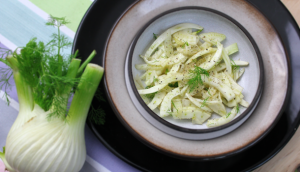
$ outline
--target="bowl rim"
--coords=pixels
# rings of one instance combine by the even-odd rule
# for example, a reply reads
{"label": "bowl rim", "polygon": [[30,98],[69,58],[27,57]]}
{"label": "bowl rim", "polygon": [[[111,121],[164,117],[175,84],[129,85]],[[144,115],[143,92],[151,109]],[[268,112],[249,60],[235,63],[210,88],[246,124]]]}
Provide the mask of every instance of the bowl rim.
{"label": "bowl rim", "polygon": [[[259,102],[261,98],[261,95],[263,91],[264,79],[264,70],[262,58],[261,54],[258,47],[256,43],[248,31],[238,22],[231,17],[217,10],[205,7],[197,6],[186,6],[184,7],[174,8],[159,14],[154,17],[150,20],[143,26],[141,28],[136,35],[130,45],[126,58],[128,61],[129,78],[130,86],[134,89],[132,89],[135,96],[143,108],[155,119],[164,125],[175,130],[186,133],[198,134],[203,133],[209,133],[218,131],[223,130],[235,124],[242,119],[247,116],[248,113],[252,113],[256,110],[254,110]],[[244,112],[235,118],[231,121],[223,125],[206,129],[197,129],[185,128],[174,124],[157,115],[154,111],[152,111],[142,99],[138,92],[134,82],[132,70],[132,62],[134,49],[137,42],[142,34],[148,26],[158,19],[166,15],[175,12],[182,11],[184,10],[200,10],[210,12],[218,15],[226,19],[230,22],[236,26],[243,32],[250,42],[256,54],[258,62],[259,72],[258,87],[254,97],[248,108],[246,108]],[[234,129],[234,130],[240,126],[249,119],[252,114],[250,115],[244,122]]]}

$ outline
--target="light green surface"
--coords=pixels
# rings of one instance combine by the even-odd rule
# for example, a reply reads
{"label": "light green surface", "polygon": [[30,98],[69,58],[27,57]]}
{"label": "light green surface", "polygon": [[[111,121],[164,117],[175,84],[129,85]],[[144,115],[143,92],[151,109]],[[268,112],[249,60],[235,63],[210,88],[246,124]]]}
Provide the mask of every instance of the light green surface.
{"label": "light green surface", "polygon": [[47,13],[52,15],[56,17],[66,17],[67,20],[72,22],[66,25],[68,28],[75,32],[77,32],[76,31],[81,20],[87,10],[92,3],[92,1],[90,0],[30,0],[31,2]]}

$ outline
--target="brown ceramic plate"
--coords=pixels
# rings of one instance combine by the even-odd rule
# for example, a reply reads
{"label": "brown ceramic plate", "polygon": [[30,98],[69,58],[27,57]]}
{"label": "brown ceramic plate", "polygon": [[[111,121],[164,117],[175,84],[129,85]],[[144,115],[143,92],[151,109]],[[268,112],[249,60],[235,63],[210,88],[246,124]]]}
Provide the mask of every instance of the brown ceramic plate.
{"label": "brown ceramic plate", "polygon": [[[236,152],[242,148],[252,143],[264,133],[272,125],[279,114],[286,98],[288,85],[288,70],[286,58],[282,45],[278,36],[273,28],[260,12],[244,1],[201,1],[197,0],[177,1],[166,0],[164,1],[139,1],[134,5],[122,16],[113,29],[108,40],[104,60],[104,66],[106,70],[105,77],[105,82],[111,103],[112,102],[118,117],[129,131],[152,147],[171,155],[184,158],[205,158],[219,156],[229,153]],[[253,38],[257,45],[261,54],[264,66],[265,82],[260,102],[252,115],[242,126],[230,133],[221,137],[209,140],[201,141],[194,141],[178,138],[165,133],[150,124],[140,113],[135,107],[127,91],[124,76],[126,55],[132,41],[141,28],[154,17],[166,11],[185,6],[194,7],[201,6],[205,8],[216,10],[229,16],[246,28],[249,33]]]}
{"label": "brown ceramic plate", "polygon": [[[180,7],[165,12],[157,16],[147,23],[140,31],[129,48],[128,55],[126,59],[125,74],[126,85],[133,103],[143,117],[150,123],[157,128],[166,133],[179,138],[193,140],[204,140],[211,139],[222,136],[234,130],[244,123],[250,116],[255,109],[260,99],[263,86],[263,67],[262,58],[257,45],[252,37],[243,26],[233,19],[223,13],[212,9],[201,7]],[[240,106],[239,113],[235,116],[233,120],[223,125],[216,127],[208,127],[205,123],[201,125],[195,125],[190,119],[182,120],[175,119],[170,116],[163,118],[159,117],[159,110],[155,109],[153,112],[142,99],[137,90],[134,81],[134,76],[142,76],[145,71],[135,69],[135,64],[144,64],[145,62],[139,56],[140,54],[144,54],[150,43],[154,42],[153,33],[159,34],[169,28],[180,23],[193,23],[204,27],[204,30],[200,33],[215,32],[226,35],[226,39],[221,43],[226,47],[236,42],[240,51],[230,56],[234,60],[240,60],[249,62],[250,65],[243,68],[246,71],[237,83],[243,88],[242,94],[246,97],[243,98],[250,104],[247,108]],[[221,117],[214,113],[213,113],[210,119]],[[228,113],[232,108],[227,108]]]}

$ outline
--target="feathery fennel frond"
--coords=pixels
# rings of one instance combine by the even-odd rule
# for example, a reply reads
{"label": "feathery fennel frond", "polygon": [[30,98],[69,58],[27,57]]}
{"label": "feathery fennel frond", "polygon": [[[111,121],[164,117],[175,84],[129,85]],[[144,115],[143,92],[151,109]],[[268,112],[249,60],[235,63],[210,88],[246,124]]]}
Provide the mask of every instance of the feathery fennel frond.
{"label": "feathery fennel frond", "polygon": [[209,77],[209,72],[202,68],[197,66],[196,65],[194,69],[189,71],[191,79],[190,78],[187,84],[190,86],[190,92],[191,92],[197,87],[200,85],[203,85],[203,82],[202,77]]}

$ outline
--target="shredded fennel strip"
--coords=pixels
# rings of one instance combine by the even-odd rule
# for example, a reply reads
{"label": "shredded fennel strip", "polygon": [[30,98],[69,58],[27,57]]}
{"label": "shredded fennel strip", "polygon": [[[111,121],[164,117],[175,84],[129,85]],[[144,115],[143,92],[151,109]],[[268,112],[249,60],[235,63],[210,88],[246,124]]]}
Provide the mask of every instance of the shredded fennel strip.
{"label": "shredded fennel strip", "polygon": [[[168,29],[156,38],[144,55],[140,55],[144,60],[146,64],[135,64],[136,70],[146,71],[140,78],[136,79],[138,86],[138,91],[141,96],[146,96],[154,93],[153,98],[146,102],[151,111],[157,109],[160,111],[160,117],[164,117],[172,115],[174,119],[191,119],[193,124],[202,125],[206,124],[209,128],[219,126],[231,121],[236,116],[238,104],[248,108],[249,103],[245,101],[242,93],[243,88],[236,82],[246,70],[238,68],[250,65],[245,61],[231,59],[230,55],[239,52],[237,43],[233,43],[225,48],[222,42],[227,37],[220,33],[209,32],[198,34],[204,27],[191,23],[182,23]],[[221,117],[214,119],[210,119],[213,112]],[[141,80],[146,83],[147,87],[141,88]],[[197,84],[196,86],[191,86],[191,80]],[[233,108],[228,114],[226,108]],[[203,44],[200,40],[204,40]],[[201,73],[194,73],[196,71]]]}
{"label": "shredded fennel strip", "polygon": [[176,32],[187,28],[192,28],[200,30],[204,28],[200,26],[192,23],[181,23],[183,24],[179,24],[170,28],[162,34],[154,41],[150,47],[146,52],[145,54],[145,58],[151,57],[150,56],[157,47],[167,38],[170,33],[171,35]]}

